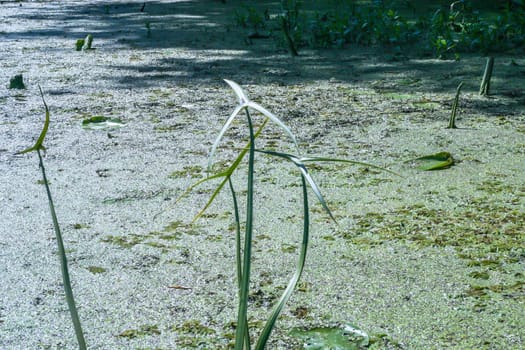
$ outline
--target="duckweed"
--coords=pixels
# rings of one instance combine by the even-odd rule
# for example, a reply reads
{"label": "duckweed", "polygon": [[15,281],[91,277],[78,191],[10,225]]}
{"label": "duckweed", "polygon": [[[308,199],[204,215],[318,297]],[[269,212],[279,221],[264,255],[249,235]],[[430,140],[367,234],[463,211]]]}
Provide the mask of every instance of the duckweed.
{"label": "duckweed", "polygon": [[182,170],[172,172],[168,177],[174,179],[178,179],[186,177],[194,178],[198,178],[202,177],[203,167],[196,165],[191,165],[189,166],[184,166]]}
{"label": "duckweed", "polygon": [[159,330],[157,325],[143,325],[138,329],[134,329],[126,330],[122,332],[117,336],[121,337],[131,339],[142,337],[150,335],[157,335],[161,334],[161,331]]}
{"label": "duckweed", "polygon": [[[522,264],[525,259],[525,234],[523,230],[525,223],[525,213],[514,207],[481,202],[452,211],[440,209],[432,209],[422,205],[405,206],[387,213],[370,213],[354,217],[355,224],[350,231],[342,235],[354,244],[365,247],[373,247],[388,241],[401,241],[416,248],[425,247],[454,247],[459,258],[465,261],[466,266],[476,269],[464,277],[466,281],[472,281],[463,296],[479,300],[474,305],[475,310],[485,310],[487,302],[482,303],[481,300],[489,301],[495,296],[523,301],[525,297],[525,279],[523,275],[514,273],[517,264]],[[506,281],[495,283],[491,280],[492,270]]]}
{"label": "duckweed", "polygon": [[135,234],[133,233],[125,235],[109,235],[101,239],[102,242],[114,244],[124,248],[130,248],[138,244],[143,244],[158,248],[173,248],[167,242],[181,239],[184,234],[195,235],[199,232],[195,227],[195,225],[190,225],[184,224],[180,221],[173,221],[166,226],[160,231],[152,231],[146,234]]}
{"label": "duckweed", "polygon": [[97,266],[90,266],[86,268],[88,269],[88,271],[94,274],[96,274],[103,273],[107,271],[105,268]]}

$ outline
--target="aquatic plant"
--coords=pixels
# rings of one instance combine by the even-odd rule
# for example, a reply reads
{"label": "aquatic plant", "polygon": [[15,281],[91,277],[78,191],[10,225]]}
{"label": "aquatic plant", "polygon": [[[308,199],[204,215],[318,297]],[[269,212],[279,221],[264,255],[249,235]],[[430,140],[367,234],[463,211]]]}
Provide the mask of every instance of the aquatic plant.
{"label": "aquatic plant", "polygon": [[463,85],[463,82],[460,82],[457,88],[455,98],[453,103],[451,115],[449,119],[449,123],[447,127],[447,128],[452,129],[456,129],[457,127],[455,123],[456,119],[458,106],[459,104],[459,100],[461,89]]}
{"label": "aquatic plant", "polygon": [[46,151],[43,143],[49,127],[50,119],[50,115],[49,110],[44,98],[42,90],[39,85],[39,87],[45,109],[45,122],[42,130],[35,144],[31,147],[16,153],[17,154],[23,154],[36,151],[39,159],[39,166],[42,173],[43,183],[45,187],[48,199],[51,217],[53,222],[58,248],[58,252],[60,259],[63,283],[66,299],[71,316],[75,332],[80,350],[84,350],[87,349],[80,321],[75,303],[69,275],[67,259],[61,232],[54,206],[46,174],[42,155],[40,151]]}
{"label": "aquatic plant", "polygon": [[[309,210],[308,185],[326,212],[335,223],[335,219],[317,185],[308,171],[306,163],[311,162],[336,162],[361,165],[376,168],[390,172],[386,169],[365,163],[343,159],[320,157],[307,157],[256,148],[255,142],[269,120],[278,125],[288,135],[298,152],[299,148],[294,135],[288,127],[277,117],[269,111],[258,104],[250,100],[238,84],[229,80],[224,81],[233,89],[239,100],[239,104],[224,124],[212,147],[208,161],[208,173],[212,172],[213,159],[221,140],[232,122],[240,113],[245,112],[249,133],[249,142],[240,152],[230,167],[225,170],[207,177],[197,182],[186,190],[175,203],[177,203],[196,187],[205,182],[216,179],[223,179],[213,192],[203,209],[195,216],[194,221],[208,208],[222,188],[228,183],[232,197],[236,234],[236,255],[238,286],[238,299],[237,326],[235,340],[235,350],[250,349],[251,342],[248,327],[248,300],[252,257],[254,194],[255,160],[255,154],[258,153],[287,160],[295,165],[300,172],[303,203],[303,225],[302,240],[298,259],[295,271],[282,295],[274,307],[257,341],[255,349],[260,350],[264,349],[281,311],[293,292],[301,276],[306,259],[307,250],[309,242]],[[248,169],[246,189],[246,213],[244,221],[244,238],[241,233],[241,218],[237,196],[232,180],[232,175],[246,155],[248,155]],[[266,117],[256,131],[250,111],[254,110]]]}
{"label": "aquatic plant", "polygon": [[10,79],[9,89],[26,89],[26,87],[23,81],[23,75],[21,74],[17,74],[19,75],[16,75]]}
{"label": "aquatic plant", "polygon": [[492,75],[494,63],[495,58],[492,56],[487,58],[486,65],[483,76],[482,81],[480,85],[479,95],[486,96],[488,96],[490,92],[490,82]]}
{"label": "aquatic plant", "polygon": [[301,40],[301,36],[302,32],[299,22],[301,1],[295,0],[282,0],[281,3],[283,14],[279,17],[282,30],[291,55],[294,56],[298,56],[298,47]]}
{"label": "aquatic plant", "polygon": [[[525,8],[522,2],[512,8],[508,6],[502,10],[498,9],[497,16],[477,10],[475,2],[463,1],[454,1],[448,9],[440,7],[433,12],[416,13],[416,8],[407,0],[404,5],[391,1],[356,2],[352,1],[337,1],[335,6],[325,6],[321,12],[302,8],[302,2],[298,0],[281,0],[278,14],[265,12],[265,24],[271,32],[284,34],[285,43],[292,55],[296,55],[299,49],[306,47],[320,47],[343,48],[349,45],[381,46],[387,47],[398,53],[404,52],[407,47],[414,48],[417,55],[432,55],[441,59],[460,59],[460,53],[469,52],[488,53],[523,49],[525,36]],[[237,25],[246,27],[246,16],[237,19]],[[252,8],[249,15],[254,18],[264,18]],[[414,12],[412,16],[405,15],[410,9]],[[272,36],[280,43],[280,36]]]}
{"label": "aquatic plant", "polygon": [[85,39],[84,41],[84,45],[82,49],[85,50],[92,50],[93,35],[92,34],[88,34]]}

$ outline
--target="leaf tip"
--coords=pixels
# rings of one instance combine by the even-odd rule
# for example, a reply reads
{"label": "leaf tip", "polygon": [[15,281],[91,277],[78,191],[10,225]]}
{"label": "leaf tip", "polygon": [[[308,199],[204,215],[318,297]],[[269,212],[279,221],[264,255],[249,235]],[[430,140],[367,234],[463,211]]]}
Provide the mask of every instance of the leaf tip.
{"label": "leaf tip", "polygon": [[249,102],[250,101],[243,89],[235,82],[227,79],[223,79],[234,91],[239,99],[240,106],[241,105],[243,105]]}

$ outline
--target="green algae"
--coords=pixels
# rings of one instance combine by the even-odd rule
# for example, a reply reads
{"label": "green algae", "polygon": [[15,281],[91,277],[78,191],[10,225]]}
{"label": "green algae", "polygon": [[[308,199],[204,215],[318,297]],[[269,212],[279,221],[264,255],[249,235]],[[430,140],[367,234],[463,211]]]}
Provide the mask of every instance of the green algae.
{"label": "green algae", "polygon": [[177,345],[187,348],[204,348],[213,346],[213,348],[219,348],[217,343],[220,339],[217,339],[216,330],[208,326],[204,325],[199,320],[189,320],[180,325],[171,327],[172,330],[179,334],[176,341]]}
{"label": "green algae", "polygon": [[[429,208],[422,204],[402,207],[385,213],[370,212],[364,215],[354,216],[354,226],[347,232],[342,235],[358,246],[371,248],[389,241],[400,241],[416,249],[426,247],[450,247],[455,249],[457,256],[464,261],[466,267],[476,269],[464,276],[465,281],[472,281],[463,295],[478,301],[473,307],[478,310],[484,310],[494,297],[523,301],[525,296],[524,275],[514,272],[523,264],[525,248],[525,233],[522,229],[525,225],[525,213],[520,209],[499,204],[490,204],[484,201],[471,201],[476,204],[458,208],[453,211]],[[504,283],[492,278],[492,272],[504,279]]]}
{"label": "green algae", "polygon": [[[385,213],[377,213],[371,212],[364,215],[354,216],[355,225],[350,232],[343,235],[355,243],[359,243],[359,238],[366,238],[375,241],[399,240],[420,246],[455,247],[460,257],[468,256],[470,260],[486,259],[493,255],[507,262],[511,261],[511,252],[525,249],[525,233],[521,230],[525,223],[525,213],[515,208],[493,204],[474,207],[467,206],[454,212],[441,209],[432,209],[422,205],[404,206],[398,209]],[[371,237],[362,234],[371,233]]]}
{"label": "green algae", "polygon": [[147,245],[156,248],[164,248],[164,249],[176,247],[168,242],[174,241],[178,241],[182,239],[184,234],[193,235],[199,234],[198,226],[185,224],[180,221],[173,221],[164,227],[163,230],[157,231],[153,231],[143,234],[137,234],[133,233],[125,235],[108,235],[101,239],[102,242],[109,243],[119,246],[122,248],[130,248],[136,245],[141,244]]}
{"label": "green algae", "polygon": [[181,325],[179,326],[173,327],[173,330],[186,334],[201,335],[206,335],[215,334],[216,332],[215,330],[202,324],[200,321],[196,320],[188,320]]}
{"label": "green algae", "polygon": [[132,329],[126,330],[120,333],[118,336],[123,338],[132,339],[137,338],[154,335],[160,335],[161,331],[159,330],[157,325],[143,325],[136,329]]}
{"label": "green algae", "polygon": [[105,268],[97,266],[88,266],[87,269],[90,272],[94,274],[98,274],[103,273],[107,271]]}
{"label": "green algae", "polygon": [[203,170],[203,166],[193,165],[188,165],[190,166],[185,166],[180,170],[172,172],[168,177],[174,179],[178,179],[186,177],[194,178],[198,178],[202,177]]}
{"label": "green algae", "polygon": [[155,198],[163,193],[160,191],[147,191],[137,190],[135,191],[131,191],[118,197],[111,198],[107,198],[102,201],[103,204],[115,204],[124,203],[149,199]]}

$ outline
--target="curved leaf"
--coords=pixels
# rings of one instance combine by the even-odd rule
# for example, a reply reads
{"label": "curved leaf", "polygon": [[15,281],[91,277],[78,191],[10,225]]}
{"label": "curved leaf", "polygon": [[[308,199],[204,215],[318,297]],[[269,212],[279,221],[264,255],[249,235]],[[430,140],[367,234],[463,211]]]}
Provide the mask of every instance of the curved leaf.
{"label": "curved leaf", "polygon": [[43,146],[43,142],[47,133],[50,121],[50,115],[48,107],[45,101],[43,93],[41,87],[39,86],[40,93],[44,104],[45,110],[45,122],[42,130],[34,146],[33,146],[22,151],[15,153],[18,154],[22,154],[27,153],[33,151],[41,150],[45,150],[45,147]]}
{"label": "curved leaf", "polygon": [[319,188],[309,173],[301,158],[295,156],[290,154],[273,151],[259,150],[258,152],[280,157],[288,160],[294,163],[298,167],[302,174],[302,175],[306,180],[317,197],[320,203],[324,209],[329,215],[332,220],[337,223],[322,194]]}
{"label": "curved leaf", "polygon": [[242,88],[236,83],[230,80],[226,79],[223,80],[234,90],[239,99],[239,104],[242,105],[243,105],[249,102],[250,101],[249,99]]}
{"label": "curved leaf", "polygon": [[253,108],[274,122],[287,133],[292,140],[297,150],[299,149],[296,139],[291,131],[277,116],[258,104],[250,100],[242,88],[236,83],[230,80],[224,79],[225,82],[232,88],[239,99],[239,104],[227,120],[223,126],[212,147],[208,160],[208,171],[211,171],[214,154],[224,134],[236,116],[244,109]]}
{"label": "curved leaf", "polygon": [[255,102],[250,101],[246,103],[246,105],[258,111],[273,121],[285,131],[292,140],[297,150],[299,149],[296,139],[294,135],[291,131],[279,118],[269,111]]}
{"label": "curved leaf", "polygon": [[[244,157],[248,151],[250,147],[249,141],[248,143],[241,151],[229,168],[219,173],[212,175],[200,180],[193,184],[184,191],[175,201],[172,205],[154,215],[153,220],[156,220],[157,217],[168,210],[170,210],[192,191],[195,188],[205,182],[218,178],[225,177],[226,179],[221,182],[212,195],[204,207],[204,208],[199,211],[193,219],[192,222],[193,223],[198,219],[211,204],[226,182],[228,178],[230,178],[232,174],[237,168]],[[261,133],[263,129],[266,125],[269,120],[266,118],[255,133],[254,137],[257,138]]]}
{"label": "curved leaf", "polygon": [[237,106],[233,113],[232,113],[223,126],[213,145],[208,158],[208,172],[211,171],[213,159],[213,157],[220,142],[224,134],[230,125],[233,120],[242,110],[246,108],[246,106],[240,105],[242,106]]}
{"label": "curved leaf", "polygon": [[308,196],[305,178],[303,175],[301,178],[302,182],[303,196],[303,236],[300,253],[295,272],[282,295],[273,310],[270,317],[267,321],[259,338],[255,350],[263,350],[269,338],[279,315],[296,287],[304,268],[309,240],[309,207]]}
{"label": "curved leaf", "polygon": [[321,157],[303,157],[299,159],[303,162],[340,162],[350,164],[363,166],[387,172],[394,175],[402,177],[401,176],[401,175],[397,173],[380,166],[378,166],[368,163],[337,158]]}

